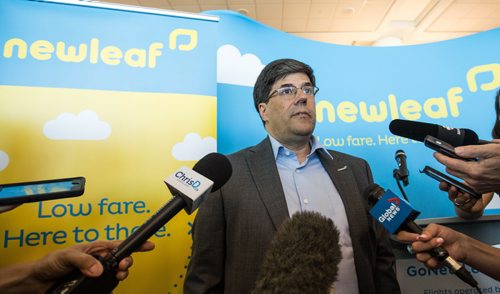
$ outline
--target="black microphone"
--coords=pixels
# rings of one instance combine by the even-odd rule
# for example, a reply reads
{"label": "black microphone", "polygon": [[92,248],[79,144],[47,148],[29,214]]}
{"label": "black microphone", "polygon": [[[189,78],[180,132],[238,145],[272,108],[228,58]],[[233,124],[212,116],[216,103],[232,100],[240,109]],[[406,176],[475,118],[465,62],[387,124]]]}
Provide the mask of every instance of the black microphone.
{"label": "black microphone", "polygon": [[478,135],[473,131],[469,129],[451,128],[435,124],[397,119],[390,122],[389,127],[392,134],[423,142],[427,135],[437,138],[446,142],[454,147],[469,145],[485,144],[490,142],[478,139]]}
{"label": "black microphone", "polygon": [[131,254],[173,217],[184,208],[189,215],[199,206],[209,193],[217,190],[227,182],[232,173],[232,167],[227,157],[218,153],[210,153],[197,162],[192,170],[183,166],[164,180],[174,197],[162,207],[117,247],[105,257],[95,256],[103,263],[104,271],[101,276],[94,278],[85,276],[77,269],[55,284],[47,293],[54,294],[84,294],[88,293],[99,294],[105,294],[110,293],[117,286],[116,269],[120,261]]}
{"label": "black microphone", "polygon": [[[409,203],[389,190],[387,192],[378,185],[374,183],[367,186],[363,194],[368,200],[372,208],[369,213],[392,234],[401,230],[410,231],[418,234],[422,234],[422,228],[413,221],[418,216],[419,212],[414,209]],[[475,288],[478,289],[478,283],[472,276],[468,270],[462,265],[449,256],[448,252],[443,247],[437,247],[432,250],[431,254],[441,262],[453,273],[463,281]]]}
{"label": "black microphone", "polygon": [[333,284],[337,280],[338,266],[342,258],[339,241],[339,232],[332,220],[317,212],[306,211],[296,213],[289,219],[284,221],[273,238],[266,252],[260,271],[253,294],[262,293],[285,293],[289,292],[300,293],[329,293]]}
{"label": "black microphone", "polygon": [[395,159],[397,163],[398,167],[394,172],[397,179],[402,181],[405,187],[409,184],[409,172],[407,167],[406,158],[406,153],[402,150],[401,149],[396,151],[395,155]]}

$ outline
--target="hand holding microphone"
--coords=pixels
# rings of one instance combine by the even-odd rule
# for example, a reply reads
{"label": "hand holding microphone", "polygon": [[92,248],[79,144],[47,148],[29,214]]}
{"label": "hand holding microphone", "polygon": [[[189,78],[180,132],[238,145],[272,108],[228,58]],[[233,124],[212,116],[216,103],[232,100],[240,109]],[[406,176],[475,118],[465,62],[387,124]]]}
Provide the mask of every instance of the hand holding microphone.
{"label": "hand holding microphone", "polygon": [[398,232],[397,237],[398,240],[404,242],[411,242],[412,249],[416,254],[416,259],[425,264],[431,268],[436,268],[440,266],[441,262],[435,258],[430,252],[435,248],[439,247],[443,247],[454,260],[461,261],[466,261],[466,253],[463,249],[463,245],[461,240],[462,234],[451,230],[443,226],[435,224],[430,224],[418,234],[413,232],[402,231]]}
{"label": "hand holding microphone", "polygon": [[118,282],[115,276],[119,262],[135,251],[167,222],[183,209],[190,215],[196,209],[211,191],[215,191],[225,184],[232,174],[232,168],[228,159],[223,155],[216,153],[211,153],[202,158],[192,169],[182,167],[165,180],[174,197],[162,207],[142,225],[117,247],[104,257],[96,256],[104,267],[104,273],[95,279],[84,275],[77,270],[56,283],[47,293],[54,294],[84,294],[88,293],[99,294],[108,294],[117,286]]}
{"label": "hand holding microphone", "polygon": [[[389,129],[393,134],[419,141],[425,142],[426,146],[438,151],[434,156],[441,163],[447,167],[446,171],[451,174],[462,179],[471,187],[476,191],[480,193],[500,191],[500,140],[496,139],[491,142],[479,139],[477,135],[474,131],[468,129],[450,128],[434,124],[412,121],[396,119],[390,122]],[[446,156],[440,153],[451,155],[452,156]],[[463,159],[469,162],[465,162],[461,159]],[[447,148],[448,144],[452,145]]]}
{"label": "hand holding microphone", "polygon": [[428,253],[437,247],[443,247],[449,254],[453,258],[469,265],[489,276],[500,281],[500,271],[497,270],[500,268],[500,249],[474,239],[464,234],[451,229],[447,227],[435,224],[430,224],[419,234],[404,231],[400,231],[397,235],[397,239],[403,242],[411,242],[412,249],[416,254],[415,258],[430,268],[434,268],[439,267],[440,262]]}
{"label": "hand holding microphone", "polygon": [[[397,196],[389,190],[386,192],[378,184],[371,184],[364,190],[364,195],[372,206],[370,214],[391,233],[395,233],[403,230],[412,232],[418,234],[422,234],[422,228],[413,221],[418,216],[419,212],[414,209],[407,201]],[[441,247],[437,247],[432,249],[431,255],[448,268],[453,273],[463,281],[475,288],[479,290],[477,281],[472,276],[463,265],[460,264],[450,257],[447,251]]]}
{"label": "hand holding microphone", "polygon": [[482,211],[492,198],[492,194],[487,192],[500,192],[500,140],[496,139],[491,142],[479,139],[477,135],[473,130],[465,129],[451,128],[433,124],[396,119],[392,121],[389,126],[390,130],[393,134],[424,142],[426,146],[437,151],[434,156],[438,161],[446,166],[446,171],[451,174],[464,180],[466,185],[470,187],[477,192],[483,195],[481,201],[467,201],[468,196],[458,192],[455,188],[444,183],[440,183],[440,189],[444,191],[448,191],[448,195],[458,208],[456,209],[459,216],[470,219],[476,218],[482,214]]}

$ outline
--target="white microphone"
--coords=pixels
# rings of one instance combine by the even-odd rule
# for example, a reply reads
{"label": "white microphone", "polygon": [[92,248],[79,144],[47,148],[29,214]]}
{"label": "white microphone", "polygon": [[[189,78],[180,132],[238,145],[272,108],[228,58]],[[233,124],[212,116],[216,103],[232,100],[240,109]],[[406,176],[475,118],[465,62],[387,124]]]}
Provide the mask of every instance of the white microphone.
{"label": "white microphone", "polygon": [[206,177],[184,166],[183,166],[171,175],[163,180],[164,181],[171,193],[181,198],[185,204],[184,210],[189,214],[193,213],[201,204],[210,192],[210,190],[214,184],[214,182]]}

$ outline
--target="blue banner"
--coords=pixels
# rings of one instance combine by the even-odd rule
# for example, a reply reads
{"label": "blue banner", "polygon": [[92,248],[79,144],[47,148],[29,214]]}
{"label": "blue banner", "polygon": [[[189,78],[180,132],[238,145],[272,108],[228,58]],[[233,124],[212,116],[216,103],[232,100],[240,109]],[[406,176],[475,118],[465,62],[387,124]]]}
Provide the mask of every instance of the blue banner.
{"label": "blue banner", "polygon": [[[395,153],[399,148],[406,152],[410,174],[410,185],[406,188],[409,199],[418,210],[422,211],[421,218],[456,216],[445,192],[439,190],[436,181],[418,171],[428,165],[443,170],[442,166],[431,157],[433,152],[422,143],[393,135],[389,131],[388,124],[394,119],[413,120],[475,130],[480,138],[488,140],[495,120],[494,101],[495,91],[500,85],[500,52],[491,49],[500,46],[500,28],[455,40],[420,45],[396,47],[355,47],[321,43],[296,37],[258,23],[239,14],[223,11],[213,11],[209,14],[220,15],[218,55],[218,143],[220,152],[229,153],[256,144],[266,135],[258,114],[253,104],[252,87],[260,71],[267,63],[280,58],[294,58],[311,65],[314,70],[319,91],[316,97],[317,122],[315,134],[323,145],[329,148],[364,158],[370,163],[376,182],[384,188],[398,189],[392,173],[396,166]],[[486,213],[499,213],[499,209],[492,207]]]}
{"label": "blue banner", "polygon": [[214,81],[205,68],[215,68],[214,36],[217,25],[216,17],[196,20],[173,15],[149,14],[139,12],[52,3],[25,1],[0,1],[0,26],[2,30],[0,37],[3,53],[0,59],[0,84],[110,90],[215,95]]}

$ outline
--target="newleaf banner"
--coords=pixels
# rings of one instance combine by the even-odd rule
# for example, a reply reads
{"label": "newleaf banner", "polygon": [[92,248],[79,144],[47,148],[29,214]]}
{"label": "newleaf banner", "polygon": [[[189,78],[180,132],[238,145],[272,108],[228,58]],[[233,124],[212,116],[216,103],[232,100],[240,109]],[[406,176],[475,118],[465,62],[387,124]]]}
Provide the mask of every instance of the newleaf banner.
{"label": "newleaf banner", "polygon": [[[205,15],[77,1],[44,1],[8,0],[0,3],[0,184],[80,176],[87,179],[85,193],[81,197],[24,204],[0,216],[0,266],[35,260],[51,251],[97,240],[123,240],[172,197],[162,180],[182,166],[192,167],[205,154],[216,151],[227,154],[259,143],[266,135],[252,99],[253,84],[264,66],[277,58],[295,58],[313,66],[319,89],[316,99],[317,121],[315,134],[325,147],[364,158],[370,163],[376,184],[399,193],[393,176],[396,149],[405,150],[411,182],[405,189],[413,206],[421,212],[419,219],[454,217],[455,213],[445,193],[440,191],[436,181],[419,172],[426,164],[444,172],[425,144],[390,134],[388,126],[392,119],[404,119],[475,130],[481,139],[490,140],[492,127],[495,121],[494,96],[500,84],[500,29],[442,42],[402,47],[358,47],[329,44],[302,39],[265,26],[240,14],[227,11],[208,11]],[[193,216],[181,212],[152,237],[156,250],[134,255],[134,264],[127,279],[118,286],[115,293],[180,293],[190,255]],[[414,260],[397,261],[399,278],[405,293],[440,293],[446,289],[454,293],[471,293],[450,274],[430,273]],[[481,276],[480,284],[493,293],[500,292],[499,282]],[[484,214],[493,215],[500,213],[500,204],[497,196]],[[436,278],[425,288],[423,279]]]}

